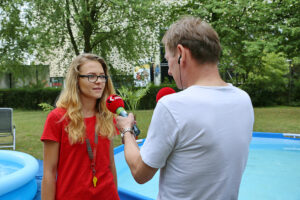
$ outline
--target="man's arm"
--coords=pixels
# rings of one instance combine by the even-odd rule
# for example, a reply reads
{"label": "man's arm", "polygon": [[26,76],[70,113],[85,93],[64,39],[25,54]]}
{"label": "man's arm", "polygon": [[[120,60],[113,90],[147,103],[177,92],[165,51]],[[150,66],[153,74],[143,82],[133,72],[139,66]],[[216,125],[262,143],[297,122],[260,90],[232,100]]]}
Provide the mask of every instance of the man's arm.
{"label": "man's arm", "polygon": [[[140,184],[146,183],[147,181],[151,180],[153,176],[154,176],[158,169],[157,168],[153,168],[144,163],[141,157],[140,150],[136,142],[136,140],[133,134],[132,135],[129,131],[124,134],[124,152],[126,161],[131,171],[132,175],[136,181]],[[133,127],[134,122],[134,118],[132,113],[131,113],[126,117],[117,117],[117,125],[120,131],[121,130],[129,127]]]}

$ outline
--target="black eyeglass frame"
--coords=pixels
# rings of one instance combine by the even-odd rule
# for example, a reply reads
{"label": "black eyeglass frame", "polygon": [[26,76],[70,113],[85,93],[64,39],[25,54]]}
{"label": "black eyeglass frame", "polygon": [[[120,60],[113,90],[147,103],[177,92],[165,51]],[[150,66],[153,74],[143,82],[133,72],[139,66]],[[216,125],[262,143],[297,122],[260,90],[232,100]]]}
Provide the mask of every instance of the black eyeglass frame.
{"label": "black eyeglass frame", "polygon": [[[92,83],[98,82],[97,81],[99,77],[101,81],[102,80],[104,80],[101,78],[105,78],[105,81],[102,82],[107,82],[107,81],[109,77],[105,75],[98,75],[90,74],[88,75],[79,75],[80,78],[88,78],[88,81]],[[91,80],[89,79],[93,77],[97,77],[95,81],[89,81]]]}

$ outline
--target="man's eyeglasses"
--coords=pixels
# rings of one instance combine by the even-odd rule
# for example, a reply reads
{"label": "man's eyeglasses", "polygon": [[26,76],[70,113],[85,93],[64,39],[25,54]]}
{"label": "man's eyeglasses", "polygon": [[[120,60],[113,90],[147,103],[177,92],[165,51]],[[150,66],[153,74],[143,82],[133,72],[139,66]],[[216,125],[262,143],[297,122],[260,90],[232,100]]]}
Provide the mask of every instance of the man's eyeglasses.
{"label": "man's eyeglasses", "polygon": [[88,74],[90,75],[79,75],[80,78],[85,78],[87,77],[89,82],[95,83],[95,81],[96,83],[99,77],[100,82],[103,83],[107,81],[108,77],[109,76],[103,75],[99,75],[99,76],[92,74]]}

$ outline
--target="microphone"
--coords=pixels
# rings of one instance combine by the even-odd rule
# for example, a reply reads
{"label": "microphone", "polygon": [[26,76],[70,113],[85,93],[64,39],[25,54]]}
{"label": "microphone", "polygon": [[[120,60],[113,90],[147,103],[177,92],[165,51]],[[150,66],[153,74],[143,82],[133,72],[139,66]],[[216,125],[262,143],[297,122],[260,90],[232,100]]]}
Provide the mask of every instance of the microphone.
{"label": "microphone", "polygon": [[[110,95],[106,100],[106,107],[112,112],[118,115],[123,117],[127,117],[128,115],[124,108],[124,102],[122,98],[120,96],[113,94],[114,95]],[[138,136],[140,133],[140,131],[136,125],[134,123],[133,128],[133,129],[135,136]]]}
{"label": "microphone", "polygon": [[176,92],[175,91],[173,88],[169,87],[163,87],[165,88],[161,88],[158,92],[156,96],[156,102],[158,102],[161,97],[162,99],[162,97]]}

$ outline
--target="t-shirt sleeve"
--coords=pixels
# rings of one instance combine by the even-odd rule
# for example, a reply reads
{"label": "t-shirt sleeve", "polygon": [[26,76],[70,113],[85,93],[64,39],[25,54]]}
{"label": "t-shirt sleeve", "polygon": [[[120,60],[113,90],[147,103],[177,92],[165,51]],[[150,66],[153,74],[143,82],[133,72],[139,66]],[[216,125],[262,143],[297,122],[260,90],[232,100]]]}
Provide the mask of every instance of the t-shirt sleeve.
{"label": "t-shirt sleeve", "polygon": [[63,120],[62,121],[55,109],[48,114],[45,124],[43,133],[41,137],[41,141],[49,140],[59,142],[61,141],[61,136]]}
{"label": "t-shirt sleeve", "polygon": [[141,156],[143,161],[149,166],[155,168],[162,168],[166,163],[167,159],[173,150],[176,142],[177,135],[179,131],[176,121],[171,114],[167,108],[162,104],[158,103],[154,111],[145,142],[141,148]]}

